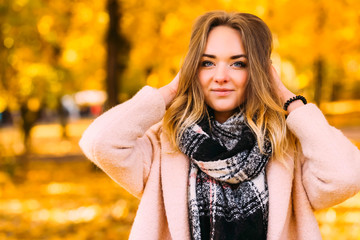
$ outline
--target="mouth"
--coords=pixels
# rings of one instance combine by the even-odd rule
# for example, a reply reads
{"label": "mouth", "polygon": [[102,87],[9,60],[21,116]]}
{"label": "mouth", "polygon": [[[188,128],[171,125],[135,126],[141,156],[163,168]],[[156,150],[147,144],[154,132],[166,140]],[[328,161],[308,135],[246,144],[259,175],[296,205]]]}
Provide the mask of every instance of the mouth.
{"label": "mouth", "polygon": [[234,90],[226,88],[213,88],[215,89],[211,89],[211,93],[212,92],[219,96],[226,96],[230,94],[230,93],[234,91]]}

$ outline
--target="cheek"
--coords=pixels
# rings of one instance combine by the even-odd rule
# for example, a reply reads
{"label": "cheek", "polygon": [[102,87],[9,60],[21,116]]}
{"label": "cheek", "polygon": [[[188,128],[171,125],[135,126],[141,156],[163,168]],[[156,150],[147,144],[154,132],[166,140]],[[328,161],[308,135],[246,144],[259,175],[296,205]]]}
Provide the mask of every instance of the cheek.
{"label": "cheek", "polygon": [[239,87],[242,88],[246,86],[248,81],[248,73],[247,71],[245,72],[240,73],[236,79],[238,80],[236,82],[235,80],[235,84]]}
{"label": "cheek", "polygon": [[199,71],[198,76],[199,81],[200,85],[202,88],[206,88],[206,85],[207,87],[209,81],[206,79],[209,79],[208,74],[204,71]]}

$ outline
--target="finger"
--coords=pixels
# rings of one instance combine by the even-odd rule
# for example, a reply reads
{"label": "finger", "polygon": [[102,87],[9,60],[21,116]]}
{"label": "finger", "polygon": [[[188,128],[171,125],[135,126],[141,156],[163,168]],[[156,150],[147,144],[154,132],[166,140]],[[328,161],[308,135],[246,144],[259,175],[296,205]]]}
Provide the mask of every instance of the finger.
{"label": "finger", "polygon": [[168,87],[169,85],[170,90],[173,94],[177,94],[176,93],[178,89],[180,75],[180,71],[169,84]]}
{"label": "finger", "polygon": [[279,82],[281,82],[280,77],[275,68],[272,64],[271,66],[271,73],[274,81]]}

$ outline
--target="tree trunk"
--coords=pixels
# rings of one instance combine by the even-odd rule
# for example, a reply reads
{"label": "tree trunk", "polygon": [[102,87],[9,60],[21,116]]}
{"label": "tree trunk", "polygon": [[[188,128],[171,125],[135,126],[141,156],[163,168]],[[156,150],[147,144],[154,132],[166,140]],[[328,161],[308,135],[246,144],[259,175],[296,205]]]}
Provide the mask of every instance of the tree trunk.
{"label": "tree trunk", "polygon": [[314,100],[317,105],[320,106],[321,101],[322,97],[322,86],[323,82],[324,66],[324,61],[322,58],[318,58],[315,62],[314,65],[315,71],[315,84],[314,88],[315,88],[314,96]]}
{"label": "tree trunk", "polygon": [[118,104],[118,94],[120,90],[121,85],[119,81],[121,75],[125,70],[128,59],[129,47],[129,43],[125,37],[120,33],[120,27],[121,13],[119,4],[117,0],[107,0],[107,7],[110,19],[108,31],[106,39],[107,49],[107,56],[106,69],[107,73],[106,82],[106,89],[108,97],[107,102],[105,108],[109,108]]}
{"label": "tree trunk", "polygon": [[[325,62],[322,56],[323,56],[323,52],[321,47],[320,46],[320,50],[316,59],[315,58],[314,67],[314,73],[315,79],[314,90],[314,101],[319,107],[322,99],[322,88],[324,77],[324,66]],[[317,8],[317,23],[315,26],[315,33],[317,37],[317,41],[321,41],[324,35],[324,30],[327,19],[327,15],[322,1],[318,1],[320,2],[316,2]]]}

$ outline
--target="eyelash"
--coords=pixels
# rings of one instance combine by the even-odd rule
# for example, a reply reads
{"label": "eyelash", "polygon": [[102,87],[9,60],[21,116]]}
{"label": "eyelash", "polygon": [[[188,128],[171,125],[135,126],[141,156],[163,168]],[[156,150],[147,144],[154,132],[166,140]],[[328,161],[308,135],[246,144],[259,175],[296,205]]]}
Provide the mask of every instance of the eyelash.
{"label": "eyelash", "polygon": [[[210,61],[204,60],[206,61],[202,61],[201,64],[202,67],[210,67],[214,65],[211,61]],[[209,65],[210,64],[212,65]]]}
{"label": "eyelash", "polygon": [[237,67],[235,65],[238,64],[241,66],[237,66],[240,68],[245,68],[247,66],[246,63],[245,63],[241,61],[236,61],[238,62],[235,62],[231,65]]}
{"label": "eyelash", "polygon": [[[241,61],[238,61],[233,63],[230,65],[236,68],[244,68],[248,65],[247,64]],[[215,64],[213,62],[206,60],[204,61],[202,61],[201,64],[202,67],[211,67]],[[235,66],[238,65],[240,66]]]}

